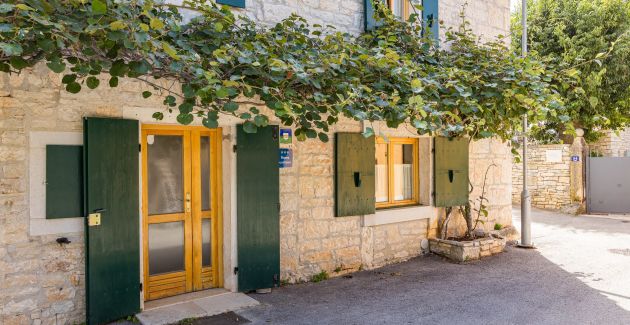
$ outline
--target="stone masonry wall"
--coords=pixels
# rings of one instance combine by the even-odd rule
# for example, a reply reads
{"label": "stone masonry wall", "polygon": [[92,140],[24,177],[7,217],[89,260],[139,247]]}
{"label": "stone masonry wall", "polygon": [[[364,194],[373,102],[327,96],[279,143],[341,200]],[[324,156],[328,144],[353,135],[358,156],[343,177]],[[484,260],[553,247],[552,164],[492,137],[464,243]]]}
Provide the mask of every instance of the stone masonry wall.
{"label": "stone masonry wall", "polygon": [[[85,316],[84,249],[82,232],[37,236],[29,232],[29,135],[31,131],[81,132],[83,116],[122,117],[125,109],[160,109],[162,100],[158,95],[144,100],[139,94],[147,87],[139,83],[122,80],[117,88],[100,87],[96,90],[85,90],[75,95],[64,91],[59,76],[52,74],[41,64],[19,75],[0,74],[0,324],[64,324],[83,323]],[[362,226],[362,216],[337,218],[333,214],[333,144],[312,141],[294,144],[294,168],[281,169],[281,278],[292,281],[305,280],[323,270],[331,274],[340,269],[348,271],[362,267],[369,268],[403,260],[421,254],[420,241],[435,234],[437,226],[435,220],[421,219],[375,226]],[[346,31],[360,33],[363,25],[363,1],[305,0],[248,0],[245,12],[259,21],[273,23],[294,11],[304,16],[313,23],[322,22],[333,24]],[[497,163],[490,173],[488,191],[491,207],[489,226],[494,222],[510,224],[511,157],[508,146],[497,141],[485,140],[471,145],[471,174],[477,195],[487,165]],[[475,2],[470,12],[473,29],[488,35],[507,34],[509,26],[507,0]],[[442,0],[439,14],[449,27],[460,23],[451,12],[462,5],[464,1]],[[356,122],[343,122],[331,131],[361,131],[361,125]],[[73,243],[61,247],[54,240],[61,236],[69,238]],[[410,136],[408,130],[394,130],[400,136]]]}
{"label": "stone masonry wall", "polygon": [[[38,65],[33,71],[15,75],[0,74],[0,324],[78,324],[85,321],[84,250],[82,233],[63,233],[41,236],[31,236],[29,230],[29,216],[28,185],[29,166],[28,155],[29,131],[82,131],[82,116],[104,116],[121,117],[123,106],[136,105],[148,107],[158,107],[162,104],[159,98],[144,100],[139,94],[140,84],[122,81],[118,88],[103,87],[96,91],[84,91],[76,95],[64,91],[61,82],[61,76],[50,74],[44,65]],[[61,247],[54,239],[67,236],[72,243]]]}
{"label": "stone masonry wall", "polygon": [[[529,168],[528,181],[528,186],[532,200],[532,206],[545,209],[549,209],[560,210],[566,208],[572,204],[571,195],[570,165],[571,161],[570,145],[566,144],[555,144],[551,145],[532,145],[528,148],[529,156],[528,164]],[[514,203],[520,203],[520,197],[523,183],[522,178],[522,163],[514,162],[512,173],[513,185],[512,198]],[[562,162],[547,162],[547,150],[560,150],[562,153]]]}
{"label": "stone masonry wall", "polygon": [[[362,216],[344,217],[338,218],[334,216],[334,156],[333,143],[323,143],[313,140],[294,144],[294,163],[292,168],[281,169],[281,270],[283,280],[291,282],[308,280],[313,275],[322,271],[336,276],[335,270],[346,271],[377,267],[411,258],[422,253],[420,246],[422,240],[437,234],[437,220],[424,219],[373,226],[362,226]],[[470,151],[470,176],[475,188],[471,196],[473,200],[480,195],[485,174],[491,164],[486,186],[489,216],[481,226],[491,231],[496,223],[511,225],[511,168],[512,157],[508,145],[497,140],[482,140],[471,144]],[[355,122],[345,122],[335,126],[335,132],[361,132],[361,125]],[[388,137],[405,137],[414,136],[402,128],[397,130],[381,129]],[[463,219],[452,222],[451,235],[456,235],[463,225]]]}
{"label": "stone masonry wall", "polygon": [[468,1],[470,0],[439,0],[439,18],[445,28],[440,29],[441,39],[444,39],[446,29],[450,27],[457,28],[462,22],[461,13],[463,8],[465,8],[465,16],[467,20],[471,22],[471,27],[474,33],[482,38],[483,41],[490,41],[502,36],[505,42],[509,44],[510,8],[510,0]]}
{"label": "stone masonry wall", "polygon": [[349,0],[345,1],[327,0],[248,0],[244,10],[248,16],[254,20],[269,24],[273,24],[278,22],[294,13],[306,18],[312,24],[330,24],[341,30],[357,34],[363,32],[363,0]]}
{"label": "stone masonry wall", "polygon": [[626,152],[630,153],[630,128],[620,131],[618,134],[612,131],[607,132],[604,136],[595,143],[589,144],[589,148],[590,152],[594,152],[600,155],[607,157],[622,157],[626,156]]}
{"label": "stone masonry wall", "polygon": [[[282,280],[292,282],[309,280],[311,276],[322,271],[335,275],[335,270],[352,271],[362,268],[371,268],[406,259],[421,254],[420,241],[427,237],[428,219],[418,220],[371,227],[362,227],[362,216],[341,217],[337,218],[334,214],[334,149],[332,141],[324,144],[313,139],[305,142],[294,144],[294,167],[281,169],[281,261]],[[361,132],[361,124],[354,122],[346,122],[335,127],[335,132]],[[394,130],[389,134],[401,134]]]}

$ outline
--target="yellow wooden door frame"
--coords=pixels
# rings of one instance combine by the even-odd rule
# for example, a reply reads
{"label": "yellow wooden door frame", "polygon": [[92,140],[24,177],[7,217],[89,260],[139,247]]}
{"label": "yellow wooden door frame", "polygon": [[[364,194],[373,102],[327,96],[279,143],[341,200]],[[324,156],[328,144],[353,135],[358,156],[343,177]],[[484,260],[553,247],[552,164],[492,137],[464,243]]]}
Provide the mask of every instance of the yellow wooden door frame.
{"label": "yellow wooden door frame", "polygon": [[[215,287],[223,287],[222,271],[223,267],[222,250],[223,235],[222,228],[222,152],[221,148],[222,132],[221,128],[213,129],[208,129],[204,127],[194,127],[146,124],[142,126],[141,136],[142,160],[142,214],[144,282],[144,300],[151,300],[183,293]],[[185,201],[184,213],[178,213],[148,216],[148,167],[147,162],[148,154],[147,135],[178,135],[183,137],[183,154],[184,196]],[[172,221],[184,221],[185,271],[149,276],[148,253],[148,224],[168,222]],[[209,211],[202,211],[201,190],[201,164],[200,139],[205,136],[209,137],[210,149],[210,181],[211,205]],[[211,219],[211,267],[202,267],[202,219]]]}

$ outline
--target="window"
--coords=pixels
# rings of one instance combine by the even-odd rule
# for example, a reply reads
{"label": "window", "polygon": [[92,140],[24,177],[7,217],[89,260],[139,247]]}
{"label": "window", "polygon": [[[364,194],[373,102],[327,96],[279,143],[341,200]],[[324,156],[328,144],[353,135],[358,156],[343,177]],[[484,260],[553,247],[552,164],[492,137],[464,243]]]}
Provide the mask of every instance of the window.
{"label": "window", "polygon": [[412,0],[388,0],[388,5],[391,10],[395,16],[405,19],[407,19],[409,16],[411,8],[410,7],[410,1]]}
{"label": "window", "polygon": [[377,208],[383,208],[397,206],[418,204],[418,139],[414,138],[389,138],[388,141],[380,137],[376,139],[375,162],[375,199]]}

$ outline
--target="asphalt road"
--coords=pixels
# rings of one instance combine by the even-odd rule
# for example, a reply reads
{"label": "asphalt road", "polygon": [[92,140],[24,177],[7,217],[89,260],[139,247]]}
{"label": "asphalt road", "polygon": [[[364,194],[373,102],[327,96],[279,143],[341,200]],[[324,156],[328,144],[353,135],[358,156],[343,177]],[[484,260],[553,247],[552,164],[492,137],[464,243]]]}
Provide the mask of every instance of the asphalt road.
{"label": "asphalt road", "polygon": [[[255,324],[525,324],[630,324],[630,224],[629,220],[616,220],[587,217],[576,217],[534,210],[533,240],[538,250],[525,250],[511,247],[503,254],[468,264],[454,264],[435,256],[426,256],[376,270],[355,273],[352,278],[336,278],[322,282],[286,286],[264,295],[251,295],[262,304],[237,313]],[[515,225],[519,225],[518,213],[515,213]]]}

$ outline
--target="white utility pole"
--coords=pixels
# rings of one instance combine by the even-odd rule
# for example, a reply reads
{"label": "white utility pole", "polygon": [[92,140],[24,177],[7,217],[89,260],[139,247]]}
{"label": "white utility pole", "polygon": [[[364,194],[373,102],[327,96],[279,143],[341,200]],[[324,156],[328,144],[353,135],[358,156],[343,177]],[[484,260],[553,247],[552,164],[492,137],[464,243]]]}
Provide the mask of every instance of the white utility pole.
{"label": "white utility pole", "polygon": [[[527,136],[528,126],[527,114],[523,114],[523,148],[522,152],[523,174],[523,186],[521,196],[521,241],[519,246],[525,248],[534,248],[531,239],[531,218],[530,214],[531,206],[531,198],[528,189],[527,181],[528,171],[527,161],[528,161],[527,153],[528,135]],[[522,0],[522,56],[526,57],[528,52],[527,45],[527,0]]]}

